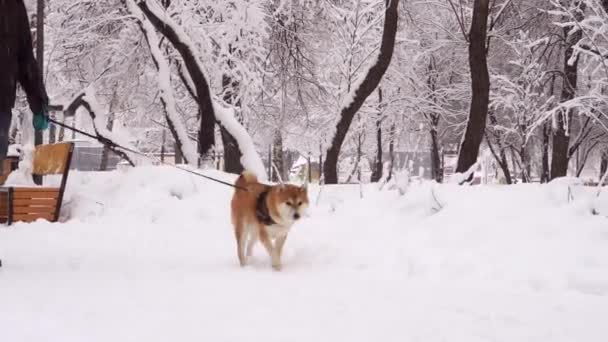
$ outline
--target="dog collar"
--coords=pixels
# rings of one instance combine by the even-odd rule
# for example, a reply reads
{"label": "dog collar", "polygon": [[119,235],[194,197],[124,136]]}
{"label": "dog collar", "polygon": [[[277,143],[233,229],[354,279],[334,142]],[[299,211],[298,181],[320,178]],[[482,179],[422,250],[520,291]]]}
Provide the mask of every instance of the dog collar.
{"label": "dog collar", "polygon": [[268,226],[276,224],[276,223],[271,216],[266,201],[267,196],[269,192],[269,189],[264,190],[258,197],[256,203],[256,216],[261,223]]}

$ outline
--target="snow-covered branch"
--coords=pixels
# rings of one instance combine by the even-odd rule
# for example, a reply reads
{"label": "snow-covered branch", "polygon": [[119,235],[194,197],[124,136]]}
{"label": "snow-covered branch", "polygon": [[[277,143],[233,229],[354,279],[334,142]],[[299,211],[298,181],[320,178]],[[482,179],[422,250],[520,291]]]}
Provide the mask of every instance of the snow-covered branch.
{"label": "snow-covered branch", "polygon": [[187,163],[193,166],[197,166],[198,156],[194,143],[189,139],[186,127],[176,108],[176,102],[173,93],[173,89],[171,85],[171,73],[168,62],[160,49],[160,42],[153,25],[150,22],[143,14],[140,8],[135,4],[135,0],[125,0],[129,10],[137,20],[148,44],[154,63],[157,68],[157,76],[161,99],[165,112],[166,120],[172,134]]}

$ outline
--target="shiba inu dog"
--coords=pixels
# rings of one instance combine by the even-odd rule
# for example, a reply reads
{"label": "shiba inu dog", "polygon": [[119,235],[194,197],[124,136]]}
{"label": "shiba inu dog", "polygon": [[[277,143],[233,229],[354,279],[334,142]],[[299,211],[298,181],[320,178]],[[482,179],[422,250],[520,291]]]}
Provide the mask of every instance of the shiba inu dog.
{"label": "shiba inu dog", "polygon": [[259,240],[267,251],[271,258],[272,266],[275,270],[281,270],[281,254],[286,239],[292,225],[301,218],[309,203],[306,185],[300,186],[285,184],[269,186],[259,183],[256,175],[246,170],[238,178],[235,184],[236,188],[231,201],[231,216],[236,238],[238,258],[241,266],[246,266],[247,258],[251,256],[254,244]]}

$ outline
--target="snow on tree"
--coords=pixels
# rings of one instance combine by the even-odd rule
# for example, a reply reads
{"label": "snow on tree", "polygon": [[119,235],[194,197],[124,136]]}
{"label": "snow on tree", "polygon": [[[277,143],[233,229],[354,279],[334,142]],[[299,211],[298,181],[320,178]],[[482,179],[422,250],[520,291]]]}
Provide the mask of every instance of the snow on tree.
{"label": "snow on tree", "polygon": [[331,140],[331,144],[327,151],[326,161],[324,167],[324,176],[326,184],[334,184],[338,182],[337,167],[340,150],[353,119],[355,115],[367,98],[374,90],[380,82],[390,63],[394,49],[398,20],[398,0],[388,0],[386,6],[384,28],[381,45],[377,59],[370,64],[369,70],[365,73],[363,77],[353,84],[348,95],[342,100],[342,107],[334,136]]}
{"label": "snow on tree", "polygon": [[187,130],[176,108],[176,101],[173,94],[173,89],[171,83],[171,73],[169,65],[160,49],[160,41],[157,36],[154,27],[146,18],[136,4],[134,0],[125,0],[127,6],[132,15],[136,18],[147,41],[155,65],[158,71],[158,81],[160,92],[161,101],[164,108],[167,123],[172,134],[187,163],[194,166],[198,164],[198,156],[194,145],[188,136]]}
{"label": "snow on tree", "polygon": [[[164,36],[168,38],[181,55],[190,78],[196,90],[196,97],[201,115],[200,131],[205,133],[199,134],[199,146],[202,146],[200,152],[205,154],[212,144],[211,141],[213,138],[213,129],[217,118],[214,112],[215,108],[207,79],[204,74],[204,68],[201,63],[201,59],[198,53],[195,45],[181,27],[170,18],[162,9],[158,4],[153,1],[142,1],[138,1],[138,6],[150,21]],[[260,159],[256,151],[254,146],[239,146],[239,149],[242,155],[241,161],[250,163],[242,165],[257,174],[259,179],[267,179],[263,168],[259,168],[261,161],[257,163]],[[232,137],[243,134],[243,131],[237,129],[242,126],[235,121],[228,126],[221,125]],[[217,120],[221,123],[230,121],[226,120],[226,115],[222,115],[222,120]],[[244,139],[238,139],[237,142],[244,142]]]}

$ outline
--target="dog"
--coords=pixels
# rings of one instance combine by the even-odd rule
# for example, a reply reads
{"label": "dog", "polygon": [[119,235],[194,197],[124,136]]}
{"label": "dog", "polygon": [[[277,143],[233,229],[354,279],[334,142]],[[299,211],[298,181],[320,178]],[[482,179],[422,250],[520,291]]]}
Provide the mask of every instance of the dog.
{"label": "dog", "polygon": [[277,271],[282,269],[281,258],[282,250],[288,234],[294,223],[301,218],[309,204],[307,185],[298,186],[289,184],[272,185],[272,186],[259,183],[256,175],[248,171],[244,171],[235,182],[235,190],[231,202],[231,217],[236,239],[238,260],[241,266],[246,266],[247,260],[252,254],[254,244],[259,240],[265,248],[271,258],[272,266]]}

